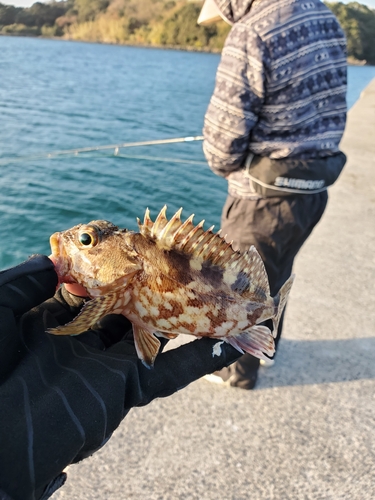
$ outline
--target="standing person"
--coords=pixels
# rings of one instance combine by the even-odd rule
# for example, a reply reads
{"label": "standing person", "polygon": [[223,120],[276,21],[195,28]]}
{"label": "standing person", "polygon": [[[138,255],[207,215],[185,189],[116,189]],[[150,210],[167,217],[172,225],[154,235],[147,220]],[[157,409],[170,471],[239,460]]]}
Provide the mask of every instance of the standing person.
{"label": "standing person", "polygon": [[[262,257],[269,276],[271,291],[274,295],[291,274],[294,258],[322,216],[327,203],[327,187],[337,179],[347,159],[339,148],[346,121],[346,39],[338,21],[331,11],[319,0],[206,0],[198,20],[198,24],[208,24],[222,18],[232,26],[224,46],[216,77],[216,85],[205,117],[203,149],[209,165],[214,173],[228,180],[228,196],[222,212],[222,234],[233,240],[234,248],[244,251],[254,244]],[[246,353],[233,366],[216,373],[218,381],[246,389],[252,389],[256,384],[259,361]],[[276,345],[280,338],[282,327],[281,320],[276,341]]]}

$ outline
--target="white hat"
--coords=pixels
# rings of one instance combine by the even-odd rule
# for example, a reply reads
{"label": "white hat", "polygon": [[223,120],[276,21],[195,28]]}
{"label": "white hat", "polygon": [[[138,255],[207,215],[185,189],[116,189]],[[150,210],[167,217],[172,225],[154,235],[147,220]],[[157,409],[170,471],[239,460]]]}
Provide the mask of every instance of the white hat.
{"label": "white hat", "polygon": [[223,19],[221,12],[217,6],[214,0],[205,0],[205,1],[196,24],[202,25],[206,25]]}

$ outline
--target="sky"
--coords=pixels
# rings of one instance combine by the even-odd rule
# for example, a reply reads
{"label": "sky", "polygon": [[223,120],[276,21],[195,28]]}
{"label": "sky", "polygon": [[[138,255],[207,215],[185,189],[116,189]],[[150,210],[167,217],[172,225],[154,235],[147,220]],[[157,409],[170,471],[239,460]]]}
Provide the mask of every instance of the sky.
{"label": "sky", "polygon": [[[30,7],[37,0],[0,0],[0,3],[17,6],[18,7]],[[375,9],[375,0],[358,0],[360,4],[366,5],[371,8]],[[343,3],[349,3],[349,1],[354,1],[352,0],[339,0]]]}

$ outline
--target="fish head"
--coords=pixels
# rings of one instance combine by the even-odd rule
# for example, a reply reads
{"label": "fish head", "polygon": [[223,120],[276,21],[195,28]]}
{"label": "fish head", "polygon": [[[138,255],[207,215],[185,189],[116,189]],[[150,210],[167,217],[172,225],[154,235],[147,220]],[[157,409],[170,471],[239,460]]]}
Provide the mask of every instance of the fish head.
{"label": "fish head", "polygon": [[133,241],[134,232],[124,229],[120,229],[109,221],[98,220],[85,224],[80,224],[64,231],[54,233],[50,238],[50,244],[52,252],[50,257],[54,264],[60,283],[77,283],[84,287],[90,296],[98,296],[106,293],[109,289],[113,290],[126,286],[135,273],[142,268],[142,260],[134,248]]}

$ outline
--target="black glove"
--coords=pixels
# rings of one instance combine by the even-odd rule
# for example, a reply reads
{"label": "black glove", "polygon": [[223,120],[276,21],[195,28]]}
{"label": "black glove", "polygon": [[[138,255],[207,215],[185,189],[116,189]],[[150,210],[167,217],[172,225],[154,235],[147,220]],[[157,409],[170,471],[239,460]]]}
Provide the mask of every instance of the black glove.
{"label": "black glove", "polygon": [[221,347],[221,356],[213,355],[213,346],[218,342],[211,339],[198,340],[158,355],[152,369],[146,368],[137,357],[133,343],[130,323],[124,317],[112,315],[103,319],[97,331],[90,331],[76,337],[55,336],[45,333],[46,328],[63,324],[75,318],[85,299],[72,296],[63,287],[54,295],[57,284],[57,278],[52,262],[45,256],[35,256],[24,263],[0,274],[0,499],[25,500],[47,499],[65,481],[66,475],[61,471],[68,465],[89,456],[104,445],[129,410],[135,406],[145,405],[155,398],[167,396],[206,374],[227,366],[239,357],[240,353],[224,342]]}

